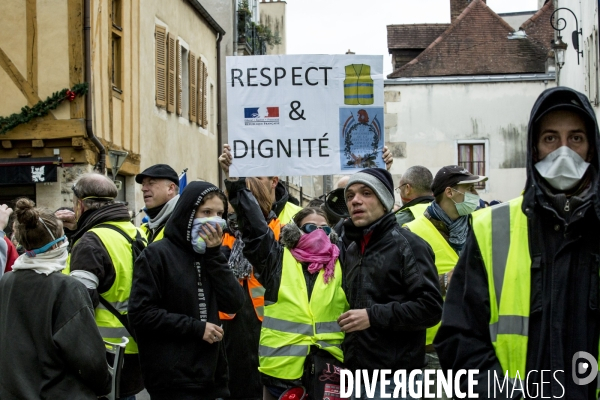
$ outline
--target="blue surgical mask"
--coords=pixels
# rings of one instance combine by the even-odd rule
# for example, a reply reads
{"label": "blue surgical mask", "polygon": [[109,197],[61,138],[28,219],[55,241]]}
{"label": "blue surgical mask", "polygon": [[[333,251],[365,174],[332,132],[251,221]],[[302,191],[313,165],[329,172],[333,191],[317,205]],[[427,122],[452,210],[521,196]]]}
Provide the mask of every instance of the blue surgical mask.
{"label": "blue surgical mask", "polygon": [[192,236],[191,241],[195,252],[203,255],[206,251],[206,243],[203,238],[198,233],[203,232],[202,227],[203,225],[208,224],[212,225],[216,229],[217,225],[220,225],[223,230],[227,225],[225,220],[217,216],[213,217],[195,218],[193,221],[191,235]]}
{"label": "blue surgical mask", "polygon": [[458,203],[453,200],[455,204],[456,209],[459,215],[462,216],[468,215],[474,212],[479,206],[480,196],[467,192],[464,193],[454,189],[451,189],[465,196],[463,202]]}

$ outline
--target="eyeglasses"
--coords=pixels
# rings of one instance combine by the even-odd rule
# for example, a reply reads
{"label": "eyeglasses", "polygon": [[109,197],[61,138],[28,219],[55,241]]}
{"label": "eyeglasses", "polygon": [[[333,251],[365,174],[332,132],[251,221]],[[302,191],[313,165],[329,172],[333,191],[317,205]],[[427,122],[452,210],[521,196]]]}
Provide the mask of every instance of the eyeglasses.
{"label": "eyeglasses", "polygon": [[301,230],[307,234],[313,232],[318,229],[322,229],[328,236],[332,231],[331,227],[327,226],[318,226],[315,224],[311,223],[307,223],[300,227]]}
{"label": "eyeglasses", "polygon": [[408,185],[408,183],[404,183],[406,184],[403,184],[399,186],[396,188],[395,189],[396,192],[400,193],[401,188],[404,186]]}

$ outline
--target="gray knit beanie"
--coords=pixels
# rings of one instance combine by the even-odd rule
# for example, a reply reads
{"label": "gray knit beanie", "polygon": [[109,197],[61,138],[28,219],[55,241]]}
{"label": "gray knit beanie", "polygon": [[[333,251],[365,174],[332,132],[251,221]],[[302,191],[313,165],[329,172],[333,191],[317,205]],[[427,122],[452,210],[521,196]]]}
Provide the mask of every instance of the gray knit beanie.
{"label": "gray knit beanie", "polygon": [[372,189],[386,210],[386,212],[390,212],[393,208],[395,199],[394,196],[393,180],[391,175],[387,170],[379,168],[367,168],[351,176],[345,189],[344,195],[346,195],[346,191],[352,184],[361,183]]}

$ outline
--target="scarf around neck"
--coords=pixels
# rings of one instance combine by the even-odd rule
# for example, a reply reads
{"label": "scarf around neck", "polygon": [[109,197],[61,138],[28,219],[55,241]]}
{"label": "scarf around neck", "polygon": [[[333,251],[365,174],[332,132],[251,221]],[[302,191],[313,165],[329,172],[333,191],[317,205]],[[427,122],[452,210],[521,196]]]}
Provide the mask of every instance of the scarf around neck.
{"label": "scarf around neck", "polygon": [[65,240],[58,248],[36,255],[36,257],[30,257],[26,254],[23,254],[16,259],[12,267],[13,270],[32,270],[39,274],[44,274],[48,276],[52,273],[60,271],[65,268],[68,255],[68,242]]}
{"label": "scarf around neck", "polygon": [[160,211],[154,218],[150,218],[148,223],[149,229],[153,229],[162,225],[170,216],[176,205],[180,195],[176,195],[176,196],[167,202]]}
{"label": "scarf around neck", "polygon": [[294,258],[300,262],[309,262],[308,271],[312,274],[316,273],[325,268],[324,277],[324,282],[328,283],[333,276],[334,278],[335,263],[339,256],[339,249],[335,244],[331,243],[330,239],[322,229],[318,229],[310,234],[302,234],[295,248],[289,249]]}
{"label": "scarf around neck", "polygon": [[468,223],[469,215],[461,216],[453,221],[435,201],[428,206],[427,211],[431,217],[440,221],[446,225],[449,231],[449,238],[448,240],[450,245],[455,251],[460,252],[464,246],[467,237],[469,225]]}

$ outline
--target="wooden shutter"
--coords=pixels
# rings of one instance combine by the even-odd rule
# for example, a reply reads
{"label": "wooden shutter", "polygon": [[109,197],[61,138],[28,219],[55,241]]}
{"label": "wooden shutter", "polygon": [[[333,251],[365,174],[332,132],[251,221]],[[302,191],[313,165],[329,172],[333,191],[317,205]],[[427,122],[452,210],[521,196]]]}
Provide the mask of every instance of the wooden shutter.
{"label": "wooden shutter", "polygon": [[175,34],[169,33],[167,42],[168,60],[167,90],[167,112],[175,112],[176,100],[176,70],[177,66],[176,61],[176,39]]}
{"label": "wooden shutter", "polygon": [[197,64],[197,121],[198,125],[203,126],[203,115],[202,113],[204,100],[203,85],[204,76],[203,71],[203,63],[200,56],[198,57]]}
{"label": "wooden shutter", "polygon": [[208,74],[206,64],[203,63],[203,98],[202,119],[202,127],[206,129],[208,127],[207,110],[207,105],[208,107],[207,100],[208,96],[207,95],[207,80]]}
{"label": "wooden shutter", "polygon": [[197,65],[196,58],[195,54],[190,51],[188,57],[189,79],[189,120],[195,123],[197,120]]}
{"label": "wooden shutter", "polygon": [[177,40],[175,50],[176,48],[176,60],[177,64],[176,69],[176,109],[177,115],[182,115],[182,68],[181,45],[179,44],[179,40]]}
{"label": "wooden shutter", "polygon": [[156,94],[155,93],[156,106],[162,107],[166,107],[167,89],[166,79],[167,75],[166,33],[166,28],[159,26],[155,26],[155,43],[156,47],[155,56],[155,63],[156,67],[155,72]]}

